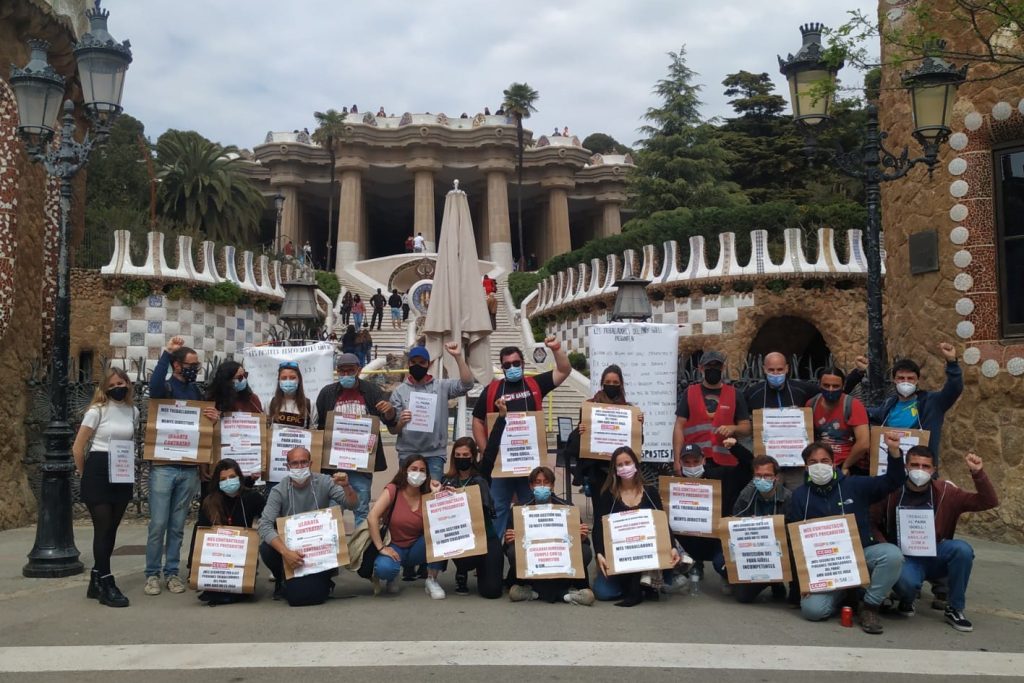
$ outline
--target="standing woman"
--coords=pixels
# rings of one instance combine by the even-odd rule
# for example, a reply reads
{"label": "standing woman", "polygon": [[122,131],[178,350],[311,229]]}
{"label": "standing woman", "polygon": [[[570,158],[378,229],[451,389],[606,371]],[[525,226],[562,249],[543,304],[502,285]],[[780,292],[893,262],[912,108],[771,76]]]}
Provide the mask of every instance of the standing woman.
{"label": "standing woman", "polygon": [[[260,399],[252,391],[247,382],[248,374],[242,365],[235,360],[221,362],[207,387],[205,400],[214,402],[216,410],[219,414],[214,422],[219,422],[219,416],[226,412],[264,413]],[[206,497],[216,485],[211,483],[210,466],[205,464],[199,466],[201,485],[201,496]]]}
{"label": "standing woman", "polygon": [[348,325],[341,339],[341,349],[342,353],[349,353],[356,354],[356,343],[357,333],[354,325]]}
{"label": "standing woman", "polygon": [[[643,572],[608,576],[609,564],[606,558],[605,541],[603,534],[603,519],[605,515],[639,509],[663,510],[663,504],[656,486],[643,486],[639,459],[630,447],[623,446],[614,451],[611,461],[612,467],[594,505],[594,545],[599,572],[595,579],[593,589],[597,599],[606,601],[622,598],[615,606],[631,607],[642,602],[646,594],[656,600],[659,594],[651,588],[640,585]],[[673,546],[672,553],[673,566],[680,562],[680,555]]]}
{"label": "standing woman", "polygon": [[127,506],[133,496],[133,483],[109,483],[109,453],[111,440],[133,441],[140,412],[133,406],[133,388],[127,373],[117,368],[111,368],[103,384],[98,387],[83,418],[72,449],[77,473],[81,476],[80,498],[87,507],[93,523],[94,533],[93,548],[94,562],[86,597],[99,600],[101,604],[112,607],[127,607],[129,602],[116,585],[110,566],[110,559],[115,545],[117,530]]}
{"label": "standing woman", "polygon": [[351,291],[346,291],[342,298],[341,307],[341,314],[342,324],[348,325],[352,311],[353,301],[353,297]]}
{"label": "standing woman", "polygon": [[302,374],[298,363],[294,361],[283,361],[279,364],[278,375],[278,385],[267,411],[269,424],[284,424],[289,426],[309,429],[315,427],[317,423],[317,414],[315,405],[305,396]]}
{"label": "standing woman", "polygon": [[366,310],[365,305],[359,294],[355,294],[353,301],[352,308],[353,321],[355,329],[361,329]]}

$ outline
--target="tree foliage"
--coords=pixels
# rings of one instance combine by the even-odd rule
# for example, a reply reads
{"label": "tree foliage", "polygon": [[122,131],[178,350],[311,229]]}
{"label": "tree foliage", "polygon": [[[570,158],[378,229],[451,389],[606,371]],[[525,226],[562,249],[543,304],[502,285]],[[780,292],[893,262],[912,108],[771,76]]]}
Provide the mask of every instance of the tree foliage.
{"label": "tree foliage", "polygon": [[604,133],[598,132],[591,134],[584,138],[581,144],[585,149],[598,154],[632,154],[633,150],[627,146],[620,143],[611,136]]}
{"label": "tree foliage", "polygon": [[525,258],[523,235],[522,210],[522,187],[523,159],[525,147],[523,120],[537,111],[535,105],[540,93],[526,83],[514,83],[503,91],[503,100],[502,107],[508,115],[513,116],[516,122],[517,142],[517,194],[516,199],[517,213],[518,261],[522,267]]}

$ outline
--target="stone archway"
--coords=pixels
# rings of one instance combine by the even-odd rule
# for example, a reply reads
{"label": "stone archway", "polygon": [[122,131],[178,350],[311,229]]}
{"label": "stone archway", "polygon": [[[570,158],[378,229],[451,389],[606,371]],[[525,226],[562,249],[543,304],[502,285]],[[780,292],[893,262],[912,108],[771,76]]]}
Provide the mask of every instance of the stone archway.
{"label": "stone archway", "polygon": [[833,355],[823,335],[814,324],[801,317],[786,315],[769,318],[761,324],[748,348],[748,358],[759,359],[768,353],[776,351],[784,354],[793,363],[794,358],[799,359],[800,366],[797,371],[801,377],[810,378],[812,372],[826,365]]}

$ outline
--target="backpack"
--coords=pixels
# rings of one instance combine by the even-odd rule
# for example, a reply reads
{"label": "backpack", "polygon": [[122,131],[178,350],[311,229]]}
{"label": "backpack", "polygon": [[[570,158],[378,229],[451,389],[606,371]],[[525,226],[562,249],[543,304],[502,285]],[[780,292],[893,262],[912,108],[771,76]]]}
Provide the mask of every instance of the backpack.
{"label": "backpack", "polygon": [[[843,419],[846,424],[848,424],[852,414],[853,395],[848,394],[844,394],[843,411]],[[821,395],[817,393],[811,400],[812,418],[813,420],[813,415],[823,399]]]}

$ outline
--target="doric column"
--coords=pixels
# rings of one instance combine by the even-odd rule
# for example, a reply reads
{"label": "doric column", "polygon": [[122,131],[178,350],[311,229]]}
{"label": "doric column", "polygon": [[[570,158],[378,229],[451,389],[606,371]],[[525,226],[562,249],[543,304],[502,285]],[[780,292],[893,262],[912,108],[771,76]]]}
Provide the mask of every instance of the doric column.
{"label": "doric column", "polygon": [[288,240],[292,241],[295,248],[295,255],[299,254],[301,247],[299,230],[300,226],[300,208],[297,187],[289,185],[280,185],[278,190],[284,198],[280,227],[280,233],[277,241],[282,251]]}
{"label": "doric column", "polygon": [[356,169],[348,169],[341,172],[339,204],[336,270],[339,275],[344,269],[360,258],[365,249],[363,234],[361,228],[363,209],[362,176],[361,171]]}
{"label": "doric column", "polygon": [[626,200],[626,196],[624,192],[611,191],[599,193],[595,197],[601,209],[601,216],[599,237],[606,237],[619,234],[621,233],[621,207]]}
{"label": "doric column", "polygon": [[423,235],[426,245],[427,252],[436,253],[436,237],[434,191],[434,170],[420,168],[414,171],[414,233]]}
{"label": "doric column", "polygon": [[541,180],[541,187],[548,191],[547,227],[545,240],[546,252],[538,259],[542,263],[556,255],[571,251],[572,247],[569,218],[568,197],[568,191],[575,187],[572,170],[560,167],[550,170],[548,175]]}
{"label": "doric column", "polygon": [[508,203],[508,176],[506,172],[501,170],[487,171],[486,218],[488,250],[490,260],[495,262],[506,271],[511,272],[513,267],[513,252],[511,239],[510,218]]}

